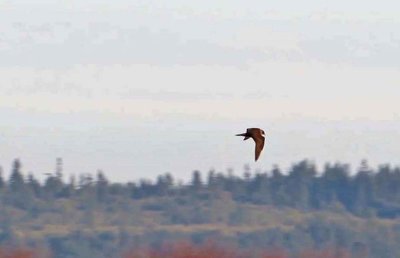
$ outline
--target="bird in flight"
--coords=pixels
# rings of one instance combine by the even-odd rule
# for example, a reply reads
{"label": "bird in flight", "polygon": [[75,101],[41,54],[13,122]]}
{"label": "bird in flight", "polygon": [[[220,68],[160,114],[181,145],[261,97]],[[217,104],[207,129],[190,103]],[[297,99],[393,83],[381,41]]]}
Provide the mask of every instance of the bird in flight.
{"label": "bird in flight", "polygon": [[255,161],[257,161],[258,160],[262,150],[263,150],[264,145],[265,141],[265,133],[262,129],[258,128],[248,128],[246,132],[247,133],[238,134],[235,136],[242,136],[245,138],[242,140],[248,140],[246,139],[252,138],[255,142]]}

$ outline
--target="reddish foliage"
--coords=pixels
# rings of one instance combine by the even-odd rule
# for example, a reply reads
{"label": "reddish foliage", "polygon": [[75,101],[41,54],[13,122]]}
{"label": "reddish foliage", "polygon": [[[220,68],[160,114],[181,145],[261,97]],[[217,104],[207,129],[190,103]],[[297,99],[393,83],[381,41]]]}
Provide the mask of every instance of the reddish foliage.
{"label": "reddish foliage", "polygon": [[32,251],[23,249],[21,250],[0,250],[0,258],[35,258],[37,257],[35,253]]}
{"label": "reddish foliage", "polygon": [[154,250],[140,251],[134,253],[130,253],[124,256],[126,258],[189,258],[246,258],[241,254],[240,254],[234,249],[223,248],[211,243],[207,243],[202,245],[194,245],[190,243],[186,242],[181,242],[177,244],[166,245],[158,250]]}
{"label": "reddish foliage", "polygon": [[125,255],[124,258],[248,258],[252,257],[257,258],[288,258],[286,252],[278,250],[273,251],[269,251],[261,254],[256,255],[250,252],[240,251],[236,248],[223,247],[210,242],[200,245],[195,245],[189,242],[182,242],[163,246],[158,250],[152,250],[131,252]]}
{"label": "reddish foliage", "polygon": [[[195,245],[189,242],[179,242],[179,243],[164,245],[161,249],[145,250],[138,250],[127,253],[122,257],[127,258],[251,258],[287,258],[291,257],[283,250],[271,250],[256,254],[248,252],[240,251],[236,248],[230,248],[217,245],[212,242],[207,242],[201,245]],[[293,257],[297,258],[351,258],[350,253],[344,250],[331,248],[333,249],[315,250],[306,250]],[[4,249],[0,249],[0,258],[40,258],[51,257],[43,253],[35,252],[28,249],[11,250],[2,248]]]}
{"label": "reddish foliage", "polygon": [[[238,250],[235,248],[226,248],[210,243],[200,245],[196,245],[186,242],[180,242],[182,243],[166,245],[157,250],[152,250],[131,252],[125,255],[124,258],[247,258],[251,257],[258,258],[287,258],[291,257],[284,250],[266,251],[257,255],[243,252]],[[297,255],[294,256],[297,258],[349,258],[351,257],[349,253],[343,250],[329,249],[324,250],[310,250],[304,251]]]}
{"label": "reddish foliage", "polygon": [[264,254],[259,258],[287,258],[289,257],[285,254],[275,254],[271,253],[273,254]]}

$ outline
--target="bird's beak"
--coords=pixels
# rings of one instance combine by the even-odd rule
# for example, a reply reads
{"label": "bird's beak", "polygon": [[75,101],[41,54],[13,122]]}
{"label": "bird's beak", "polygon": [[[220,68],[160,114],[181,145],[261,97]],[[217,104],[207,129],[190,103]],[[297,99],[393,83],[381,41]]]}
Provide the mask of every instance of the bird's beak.
{"label": "bird's beak", "polygon": [[246,134],[247,133],[244,133],[240,134],[236,134],[236,136],[245,136]]}

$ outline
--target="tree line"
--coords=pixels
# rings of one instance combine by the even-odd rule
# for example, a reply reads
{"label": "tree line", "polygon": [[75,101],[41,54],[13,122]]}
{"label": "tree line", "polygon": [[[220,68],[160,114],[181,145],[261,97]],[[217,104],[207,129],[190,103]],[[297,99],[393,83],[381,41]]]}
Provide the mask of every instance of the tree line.
{"label": "tree line", "polygon": [[57,159],[55,171],[47,174],[45,180],[39,180],[31,173],[23,174],[22,162],[16,158],[6,179],[0,169],[0,246],[21,246],[50,252],[53,258],[118,257],[131,250],[135,251],[147,246],[155,251],[167,241],[190,241],[197,245],[211,238],[223,246],[235,245],[242,250],[260,250],[264,248],[280,248],[289,254],[297,254],[307,250],[344,250],[351,253],[361,251],[370,254],[361,257],[400,258],[400,235],[400,168],[382,165],[374,169],[368,166],[368,162],[363,160],[355,173],[351,173],[349,165],[341,163],[327,164],[319,171],[314,163],[306,160],[295,163],[285,172],[276,166],[265,172],[253,171],[246,165],[241,173],[209,171],[205,174],[194,170],[189,181],[183,183],[168,173],[159,176],[153,180],[144,179],[133,182],[119,183],[111,182],[101,170],[94,174],[82,174],[76,177],[64,178],[62,159]]}
{"label": "tree line", "polygon": [[102,171],[98,171],[96,175],[83,174],[76,178],[72,176],[67,182],[63,179],[61,158],[57,160],[56,172],[47,174],[47,178],[42,183],[32,174],[24,175],[21,170],[21,161],[16,159],[13,163],[10,175],[6,181],[0,172],[0,196],[3,204],[10,205],[23,209],[32,209],[36,200],[56,201],[60,199],[81,198],[87,205],[105,203],[111,201],[117,197],[134,200],[138,200],[147,198],[168,196],[172,197],[187,196],[194,198],[213,198],[222,192],[229,193],[235,202],[259,205],[271,205],[279,207],[290,207],[302,210],[309,210],[342,209],[360,217],[370,217],[395,218],[400,216],[400,168],[387,165],[382,165],[375,169],[370,168],[364,159],[356,173],[352,175],[348,164],[337,163],[324,165],[323,171],[317,171],[316,165],[306,159],[292,165],[288,171],[282,172],[280,168],[276,166],[270,171],[264,172],[253,172],[246,165],[241,176],[235,175],[231,172],[223,173],[210,170],[205,177],[200,171],[193,171],[191,181],[185,184],[176,181],[170,173],[158,176],[156,180],[141,180],[137,182],[113,183],[108,180]]}

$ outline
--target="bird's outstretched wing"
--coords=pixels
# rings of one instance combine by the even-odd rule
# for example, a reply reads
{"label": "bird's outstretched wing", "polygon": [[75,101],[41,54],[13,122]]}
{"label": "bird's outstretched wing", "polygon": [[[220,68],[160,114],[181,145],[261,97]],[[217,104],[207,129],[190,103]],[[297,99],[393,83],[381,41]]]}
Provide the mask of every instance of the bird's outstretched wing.
{"label": "bird's outstretched wing", "polygon": [[260,156],[261,153],[264,147],[265,142],[265,138],[262,136],[254,136],[253,138],[255,142],[255,161],[257,161]]}

